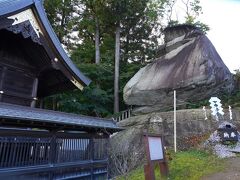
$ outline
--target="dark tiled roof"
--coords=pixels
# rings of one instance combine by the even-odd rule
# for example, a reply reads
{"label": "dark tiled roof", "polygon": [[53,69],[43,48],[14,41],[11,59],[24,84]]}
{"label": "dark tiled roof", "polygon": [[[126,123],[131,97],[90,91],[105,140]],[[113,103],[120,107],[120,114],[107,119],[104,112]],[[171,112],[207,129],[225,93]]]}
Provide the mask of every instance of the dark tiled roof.
{"label": "dark tiled roof", "polygon": [[60,53],[61,57],[63,57],[67,66],[72,70],[74,74],[76,74],[78,79],[85,84],[88,85],[90,84],[91,80],[87,78],[87,77],[83,75],[81,71],[78,70],[66,53],[64,49],[63,49],[59,40],[52,28],[52,27],[49,22],[46,16],[46,14],[44,10],[43,4],[42,4],[41,0],[34,0],[36,1],[35,5],[38,12],[41,20],[48,33],[51,38],[51,39],[59,53]]}
{"label": "dark tiled roof", "polygon": [[0,103],[0,118],[9,120],[13,119],[16,120],[26,120],[30,122],[32,121],[35,122],[47,123],[51,123],[59,125],[69,125],[83,127],[99,128],[103,128],[115,131],[119,131],[120,129],[116,124],[114,121],[107,119],[92,117],[73,114],[49,110],[34,108],[27,107],[23,106],[15,105],[4,103]]}
{"label": "dark tiled roof", "polygon": [[0,16],[2,16],[6,14],[10,13],[28,6],[34,3],[34,1],[32,0],[0,0]]}
{"label": "dark tiled roof", "polygon": [[62,58],[63,62],[63,63],[68,71],[70,71],[72,75],[76,78],[76,80],[81,82],[81,84],[85,85],[89,85],[91,81],[91,80],[84,76],[82,72],[78,70],[74,64],[72,62],[61,45],[61,44],[48,20],[45,12],[44,9],[42,0],[0,0],[0,19],[6,15],[15,12],[20,11],[23,9],[31,6],[32,7],[37,10],[36,11],[38,16],[45,29],[57,51]]}

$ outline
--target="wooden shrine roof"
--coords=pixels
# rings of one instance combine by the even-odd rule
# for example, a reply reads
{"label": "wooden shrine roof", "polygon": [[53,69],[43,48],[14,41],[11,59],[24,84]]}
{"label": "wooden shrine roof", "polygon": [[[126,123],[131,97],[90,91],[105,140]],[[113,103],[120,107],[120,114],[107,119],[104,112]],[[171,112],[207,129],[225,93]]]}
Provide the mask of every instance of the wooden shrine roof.
{"label": "wooden shrine roof", "polygon": [[23,106],[15,105],[4,103],[0,103],[0,122],[1,126],[5,125],[6,126],[20,126],[25,127],[53,129],[66,130],[88,130],[90,131],[99,130],[99,131],[104,129],[109,132],[116,132],[122,130],[116,124],[113,120],[101,118],[78,115],[70,113],[67,113],[49,110],[36,108],[32,108]]}
{"label": "wooden shrine roof", "polygon": [[[21,28],[17,29],[14,27],[12,31],[16,34],[22,33],[23,37],[26,38],[31,37],[32,41],[39,45],[43,47],[48,55],[49,59],[49,63],[53,65],[51,68],[62,73],[65,78],[66,76],[66,81],[59,83],[58,77],[55,77],[56,83],[60,87],[69,82],[74,85],[70,88],[67,85],[65,89],[71,89],[77,87],[80,89],[90,84],[91,80],[86,77],[73,63],[66,53],[48,20],[44,9],[42,0],[0,0],[0,29],[8,29],[12,26],[17,26],[29,27],[29,22],[32,29],[30,32],[17,32],[27,29]],[[52,92],[57,93],[57,91],[53,91],[48,93],[45,93],[41,96],[45,96],[53,94]],[[55,89],[60,90],[56,85]],[[33,50],[37,51],[36,48]]]}

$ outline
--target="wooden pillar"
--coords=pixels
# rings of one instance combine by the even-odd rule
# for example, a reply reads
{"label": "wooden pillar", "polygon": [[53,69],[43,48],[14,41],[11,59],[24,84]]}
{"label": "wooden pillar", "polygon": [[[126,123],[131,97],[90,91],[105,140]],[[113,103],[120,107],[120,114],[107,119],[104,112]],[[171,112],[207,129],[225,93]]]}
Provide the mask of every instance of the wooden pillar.
{"label": "wooden pillar", "polygon": [[0,101],[2,101],[2,100],[3,92],[4,94],[2,87],[3,89],[3,83],[5,76],[7,68],[5,66],[2,71],[0,83]]}
{"label": "wooden pillar", "polygon": [[32,94],[33,99],[31,103],[31,107],[35,107],[36,105],[37,97],[36,99],[37,95],[38,83],[38,78],[35,78],[34,81],[33,85]]}
{"label": "wooden pillar", "polygon": [[[89,141],[90,147],[90,153],[91,159],[93,162],[94,158],[94,146],[93,135],[90,139],[90,143]],[[94,172],[93,165],[91,165],[91,180],[95,179],[94,178]]]}
{"label": "wooden pillar", "polygon": [[[57,154],[56,149],[57,151],[57,145],[56,141],[57,139],[56,135],[56,131],[51,131],[52,136],[51,134],[50,147],[50,157],[49,155],[50,159],[50,164],[52,165],[54,164],[56,160]],[[54,175],[53,171],[52,170],[49,174],[49,179],[52,180]]]}
{"label": "wooden pillar", "polygon": [[57,102],[55,97],[53,97],[52,100],[52,108],[55,112],[57,109],[56,110],[57,107]]}
{"label": "wooden pillar", "polygon": [[155,180],[154,169],[153,165],[154,166],[152,163],[148,163],[147,165],[144,165],[145,179],[146,180]]}
{"label": "wooden pillar", "polygon": [[105,149],[105,158],[106,156],[108,160],[107,167],[107,179],[109,179],[109,157],[108,159],[110,152],[110,139],[108,134],[105,138],[106,138],[106,146],[104,147]]}
{"label": "wooden pillar", "polygon": [[161,176],[163,177],[167,177],[168,175],[168,166],[167,162],[160,162],[159,164]]}
{"label": "wooden pillar", "polygon": [[42,97],[40,100],[40,108],[43,109],[44,109],[44,99]]}

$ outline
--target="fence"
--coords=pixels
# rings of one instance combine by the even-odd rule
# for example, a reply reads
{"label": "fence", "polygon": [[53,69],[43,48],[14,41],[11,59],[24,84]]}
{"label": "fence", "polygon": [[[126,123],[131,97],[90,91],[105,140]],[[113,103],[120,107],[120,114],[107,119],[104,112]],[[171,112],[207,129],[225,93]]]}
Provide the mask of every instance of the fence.
{"label": "fence", "polygon": [[132,113],[132,109],[127,109],[129,110],[122,111],[118,113],[114,118],[113,116],[114,121],[119,122],[123,120],[131,117]]}
{"label": "fence", "polygon": [[71,132],[65,132],[59,133],[44,131],[23,130],[17,129],[0,129],[0,179],[5,179],[10,180],[17,179],[26,180],[30,179],[39,180],[52,180],[75,179],[107,179],[108,173],[107,145],[108,141],[107,136],[99,136],[95,134],[91,134]]}

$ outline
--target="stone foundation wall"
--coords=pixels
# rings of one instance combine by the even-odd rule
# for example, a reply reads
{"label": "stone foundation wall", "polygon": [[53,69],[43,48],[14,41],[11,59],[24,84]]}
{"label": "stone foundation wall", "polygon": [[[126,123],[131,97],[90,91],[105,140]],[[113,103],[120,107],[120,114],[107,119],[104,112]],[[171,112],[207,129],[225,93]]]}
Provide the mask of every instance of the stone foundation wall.
{"label": "stone foundation wall", "polygon": [[[116,134],[111,137],[111,146],[114,147],[115,151],[125,151],[121,154],[130,155],[133,160],[135,155],[139,162],[136,161],[136,164],[141,163],[144,159],[144,153],[143,133],[146,131],[150,133],[162,134],[165,140],[165,145],[168,146],[173,147],[173,111],[169,112],[162,112],[136,116],[130,118],[119,122],[119,126],[120,126],[126,129]],[[181,110],[177,111],[177,143],[178,149],[188,148],[184,139],[193,136],[200,137],[204,135],[210,134],[216,130],[220,122],[227,120],[235,125],[240,129],[240,111],[233,110],[233,120],[229,121],[229,115],[228,110],[224,110],[225,114],[224,116],[219,118],[221,121],[217,122],[214,117],[212,117],[210,110],[207,110],[207,120],[205,120],[205,116],[202,109],[192,109],[190,110]],[[119,153],[117,152],[111,152],[114,153]]]}
{"label": "stone foundation wall", "polygon": [[[228,110],[224,110],[225,113],[223,117],[219,117],[219,121],[218,123],[212,115],[210,110],[206,110],[207,120],[205,120],[205,115],[202,109],[190,110],[178,110],[176,114],[177,120],[177,134],[178,138],[182,138],[188,136],[202,134],[210,132],[216,130],[218,124],[224,120],[231,122],[238,127],[240,127],[240,111],[236,110],[232,111],[233,120],[231,121],[229,119],[229,114]],[[169,111],[171,112],[166,112],[154,113],[143,115],[135,116],[120,122],[119,125],[120,126],[127,129],[118,134],[124,134],[129,130],[133,131],[131,135],[134,135],[134,130],[140,130],[144,131],[145,130],[152,133],[162,134],[165,138],[167,145],[172,145],[173,140],[173,111]]]}

